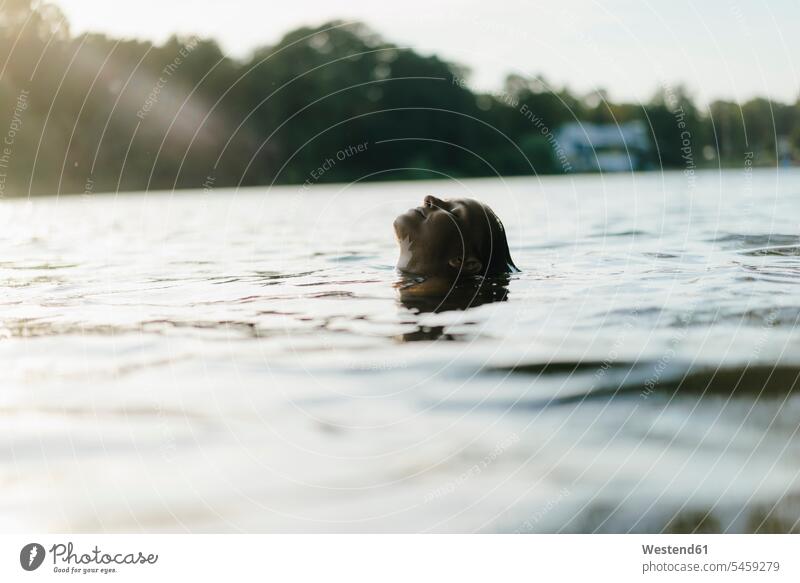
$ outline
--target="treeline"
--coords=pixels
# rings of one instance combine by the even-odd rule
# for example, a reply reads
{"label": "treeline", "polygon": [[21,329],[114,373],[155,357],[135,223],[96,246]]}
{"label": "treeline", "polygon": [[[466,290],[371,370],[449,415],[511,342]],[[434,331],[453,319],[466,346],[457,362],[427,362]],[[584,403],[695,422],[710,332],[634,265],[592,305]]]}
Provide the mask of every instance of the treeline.
{"label": "treeline", "polygon": [[759,99],[740,104],[718,101],[701,111],[682,88],[663,88],[648,104],[611,104],[602,91],[581,97],[563,88],[552,88],[542,78],[509,76],[502,91],[490,95],[472,92],[464,81],[469,72],[462,67],[388,43],[364,25],[334,23],[291,31],[275,45],[261,48],[245,61],[229,59],[213,40],[174,37],[162,45],[90,34],[74,36],[57,7],[33,0],[5,0],[0,17],[0,195],[64,193],[346,181],[557,173],[566,170],[554,150],[552,133],[565,122],[618,123],[643,119],[653,140],[650,168],[685,168],[687,142],[694,165],[741,164],[751,151],[756,164],[775,164],[782,152],[792,157],[800,144],[800,106]]}

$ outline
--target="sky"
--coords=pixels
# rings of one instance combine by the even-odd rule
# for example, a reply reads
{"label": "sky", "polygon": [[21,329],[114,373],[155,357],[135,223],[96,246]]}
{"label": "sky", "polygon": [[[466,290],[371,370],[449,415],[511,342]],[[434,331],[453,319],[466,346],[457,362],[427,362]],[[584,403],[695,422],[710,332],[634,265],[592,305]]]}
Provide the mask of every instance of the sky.
{"label": "sky", "polygon": [[240,0],[50,0],[66,13],[73,33],[89,31],[162,41],[175,32],[215,38],[230,57],[244,57],[256,47],[275,43],[285,32],[302,25],[318,25],[333,19],[364,21],[388,41],[468,66],[472,72],[468,83],[476,90],[499,91],[506,74],[542,75],[554,87],[566,86],[581,94],[604,88],[614,100],[647,101],[659,87],[684,84],[700,104],[720,98],[743,101],[757,95],[794,103],[800,93],[800,0],[566,0],[548,1],[499,0],[408,0],[393,2],[386,0],[292,0],[288,2]]}

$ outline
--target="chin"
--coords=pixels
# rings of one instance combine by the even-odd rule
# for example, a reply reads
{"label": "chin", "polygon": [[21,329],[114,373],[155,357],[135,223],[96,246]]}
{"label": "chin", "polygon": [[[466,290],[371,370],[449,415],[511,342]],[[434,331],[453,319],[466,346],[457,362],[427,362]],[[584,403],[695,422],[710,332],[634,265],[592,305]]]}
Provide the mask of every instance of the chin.
{"label": "chin", "polygon": [[407,212],[396,217],[393,224],[396,235],[398,239],[406,239],[411,238],[414,228],[413,218]]}

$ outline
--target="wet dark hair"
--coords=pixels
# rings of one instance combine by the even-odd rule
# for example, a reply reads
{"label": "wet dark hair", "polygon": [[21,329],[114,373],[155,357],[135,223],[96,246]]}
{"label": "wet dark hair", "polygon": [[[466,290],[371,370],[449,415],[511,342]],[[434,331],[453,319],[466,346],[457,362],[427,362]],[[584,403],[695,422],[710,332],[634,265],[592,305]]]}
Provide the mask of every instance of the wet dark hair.
{"label": "wet dark hair", "polygon": [[495,276],[520,271],[513,261],[508,244],[505,229],[501,221],[490,207],[483,205],[486,215],[485,225],[489,231],[488,235],[489,245],[483,245],[477,250],[479,259],[483,264],[483,274],[487,276]]}

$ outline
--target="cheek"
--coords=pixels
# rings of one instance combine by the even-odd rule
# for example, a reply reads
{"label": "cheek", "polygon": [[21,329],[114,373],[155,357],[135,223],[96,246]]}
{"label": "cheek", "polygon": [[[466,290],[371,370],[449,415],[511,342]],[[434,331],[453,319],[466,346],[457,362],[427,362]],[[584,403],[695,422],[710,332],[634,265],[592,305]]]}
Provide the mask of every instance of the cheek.
{"label": "cheek", "polygon": [[429,248],[430,252],[437,252],[445,255],[461,247],[460,236],[458,229],[454,222],[446,215],[432,217],[421,226],[419,239]]}

